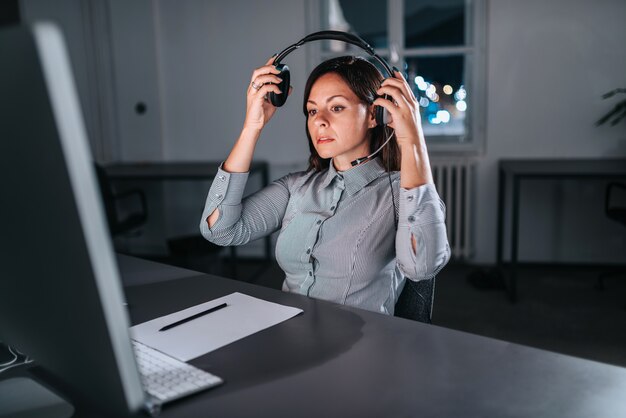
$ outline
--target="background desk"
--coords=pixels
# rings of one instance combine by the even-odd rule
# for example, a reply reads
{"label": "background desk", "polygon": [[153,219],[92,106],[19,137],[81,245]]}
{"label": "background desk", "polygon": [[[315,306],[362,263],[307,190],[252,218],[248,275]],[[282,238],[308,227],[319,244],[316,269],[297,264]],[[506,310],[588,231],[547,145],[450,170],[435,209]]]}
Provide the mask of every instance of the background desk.
{"label": "background desk", "polygon": [[[402,319],[351,308],[257,286],[122,256],[119,260],[124,277],[132,322],[138,323],[237,291],[275,302],[302,308],[304,313],[283,323],[191,361],[194,365],[219,375],[226,380],[225,385],[164,407],[162,417],[191,417],[206,416],[229,417],[265,416],[280,417],[531,417],[609,417],[626,416],[626,369],[571,357]],[[140,285],[154,279],[162,282]]]}
{"label": "background desk", "polygon": [[583,179],[600,179],[605,180],[626,179],[626,159],[526,159],[522,160],[500,160],[499,165],[498,217],[497,238],[497,262],[499,270],[503,273],[504,236],[506,232],[505,217],[505,203],[507,195],[507,183],[512,182],[512,198],[510,224],[510,266],[508,278],[505,282],[509,299],[515,303],[517,296],[517,275],[520,201],[520,188],[522,180]]}
{"label": "background desk", "polygon": [[[212,180],[217,172],[221,162],[210,161],[204,162],[173,162],[164,161],[160,162],[154,162],[116,163],[108,165],[104,168],[111,179],[120,180]],[[250,174],[259,173],[262,177],[263,186],[268,184],[268,164],[265,162],[252,162],[250,169]]]}
{"label": "background desk", "polygon": [[[116,163],[108,165],[104,168],[111,181],[198,181],[204,180],[213,181],[221,162],[172,162],[162,161],[164,162],[134,163]],[[258,174],[261,180],[261,187],[266,187],[269,183],[269,170],[267,162],[261,161],[252,163],[250,169],[250,176]],[[271,260],[272,247],[270,235],[264,239],[264,256],[266,261]],[[236,247],[229,247],[234,261],[236,257]]]}

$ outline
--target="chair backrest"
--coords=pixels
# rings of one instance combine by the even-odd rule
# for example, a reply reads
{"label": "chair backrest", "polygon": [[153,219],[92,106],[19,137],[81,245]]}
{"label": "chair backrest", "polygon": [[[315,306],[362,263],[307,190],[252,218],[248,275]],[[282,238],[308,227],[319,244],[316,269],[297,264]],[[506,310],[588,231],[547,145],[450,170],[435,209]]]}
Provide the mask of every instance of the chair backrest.
{"label": "chair backrest", "polygon": [[404,287],[395,306],[395,311],[394,316],[410,319],[425,323],[432,323],[432,314],[434,297],[435,283],[435,278],[426,280],[422,280],[415,282],[410,280],[406,280]]}
{"label": "chair backrest", "polygon": [[107,218],[109,229],[112,231],[115,225],[118,223],[117,214],[115,203],[115,197],[107,174],[103,167],[97,163],[94,163],[101,195]]}
{"label": "chair backrest", "polygon": [[624,183],[612,182],[607,185],[605,197],[605,213],[609,218],[626,225],[626,184]]}

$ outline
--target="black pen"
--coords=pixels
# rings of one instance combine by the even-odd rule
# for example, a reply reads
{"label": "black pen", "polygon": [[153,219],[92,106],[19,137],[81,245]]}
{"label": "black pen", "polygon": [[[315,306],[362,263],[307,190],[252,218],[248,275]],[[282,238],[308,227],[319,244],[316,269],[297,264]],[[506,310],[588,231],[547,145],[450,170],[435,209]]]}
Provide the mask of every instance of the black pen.
{"label": "black pen", "polygon": [[175,322],[165,326],[158,330],[161,331],[165,331],[172,328],[190,321],[210,313],[214,312],[223,308],[227,306],[227,303],[223,303],[216,306],[188,317]]}

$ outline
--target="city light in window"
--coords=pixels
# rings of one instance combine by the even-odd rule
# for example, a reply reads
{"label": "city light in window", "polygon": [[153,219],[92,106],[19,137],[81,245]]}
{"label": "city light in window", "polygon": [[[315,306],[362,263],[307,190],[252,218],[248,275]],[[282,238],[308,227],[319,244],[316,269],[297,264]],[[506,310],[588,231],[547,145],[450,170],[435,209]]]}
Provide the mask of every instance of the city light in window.
{"label": "city light in window", "polygon": [[448,123],[450,120],[450,113],[446,110],[441,110],[437,112],[436,117],[443,123]]}
{"label": "city light in window", "polygon": [[467,93],[464,86],[457,84],[456,86],[448,80],[429,79],[424,74],[420,75],[413,73],[411,78],[414,92],[418,101],[423,121],[427,130],[429,125],[432,129],[439,129],[435,132],[457,132],[462,129],[468,105],[466,101]]}
{"label": "city light in window", "polygon": [[424,91],[426,91],[429,87],[429,83],[425,82],[424,78],[421,76],[416,76],[414,80],[415,83],[419,90]]}

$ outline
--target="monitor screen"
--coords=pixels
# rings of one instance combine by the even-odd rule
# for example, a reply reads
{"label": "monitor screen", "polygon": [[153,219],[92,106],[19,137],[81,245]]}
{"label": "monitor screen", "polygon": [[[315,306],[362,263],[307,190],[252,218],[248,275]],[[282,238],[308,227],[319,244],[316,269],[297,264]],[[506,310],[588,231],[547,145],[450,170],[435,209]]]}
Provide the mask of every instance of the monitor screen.
{"label": "monitor screen", "polygon": [[62,36],[55,26],[43,23],[30,28],[22,27],[0,30],[0,207],[0,339],[32,357],[36,363],[62,382],[68,392],[92,405],[100,406],[119,414],[136,410],[144,404],[144,396],[129,337],[129,318],[123,303],[123,293],[102,206],[78,98]]}

